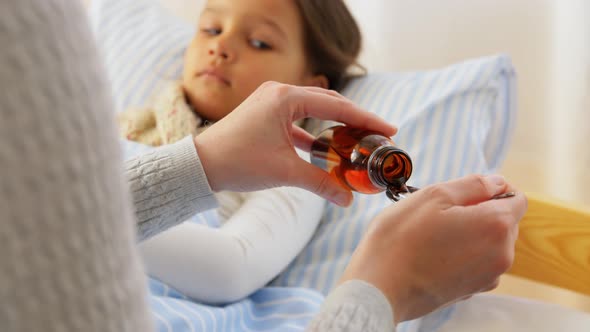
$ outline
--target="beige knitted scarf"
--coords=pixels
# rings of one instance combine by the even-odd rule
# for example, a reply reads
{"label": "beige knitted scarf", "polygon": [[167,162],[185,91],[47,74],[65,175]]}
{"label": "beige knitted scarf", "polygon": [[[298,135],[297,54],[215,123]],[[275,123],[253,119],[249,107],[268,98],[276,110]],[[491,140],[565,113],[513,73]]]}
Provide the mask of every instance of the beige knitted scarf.
{"label": "beige knitted scarf", "polygon": [[173,143],[189,135],[195,136],[201,133],[205,128],[203,119],[197,115],[187,101],[181,83],[177,81],[168,84],[158,93],[154,96],[149,106],[140,108],[130,108],[118,114],[117,119],[119,126],[121,136],[129,140],[153,146],[159,146]]}

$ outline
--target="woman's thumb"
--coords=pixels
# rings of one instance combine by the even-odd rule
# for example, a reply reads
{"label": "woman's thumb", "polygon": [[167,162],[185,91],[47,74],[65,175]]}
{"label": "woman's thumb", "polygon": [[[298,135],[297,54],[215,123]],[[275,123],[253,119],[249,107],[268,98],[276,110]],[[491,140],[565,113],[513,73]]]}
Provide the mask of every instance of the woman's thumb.
{"label": "woman's thumb", "polygon": [[344,207],[348,206],[352,203],[353,197],[351,191],[342,186],[338,181],[338,180],[332,177],[325,171],[301,159],[295,166],[296,172],[293,178],[297,179],[295,185],[312,192],[336,204]]}

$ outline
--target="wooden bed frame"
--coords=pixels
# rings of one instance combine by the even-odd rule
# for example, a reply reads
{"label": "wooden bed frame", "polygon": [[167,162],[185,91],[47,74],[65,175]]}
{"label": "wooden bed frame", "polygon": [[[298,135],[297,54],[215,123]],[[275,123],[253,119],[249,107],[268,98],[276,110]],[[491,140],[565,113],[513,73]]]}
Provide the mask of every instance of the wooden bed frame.
{"label": "wooden bed frame", "polygon": [[542,195],[531,193],[527,193],[529,205],[528,210],[520,225],[514,262],[509,274],[574,291],[581,294],[590,295],[590,209],[588,208],[550,199]]}

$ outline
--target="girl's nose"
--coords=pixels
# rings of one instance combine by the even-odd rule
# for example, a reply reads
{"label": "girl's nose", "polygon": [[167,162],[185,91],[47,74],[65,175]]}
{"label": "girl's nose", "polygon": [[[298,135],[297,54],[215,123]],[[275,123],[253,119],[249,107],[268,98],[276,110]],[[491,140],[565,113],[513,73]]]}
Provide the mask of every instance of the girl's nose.
{"label": "girl's nose", "polygon": [[227,45],[229,41],[223,40],[217,40],[213,42],[208,51],[209,55],[220,59],[223,61],[232,61],[235,57],[235,52]]}
{"label": "girl's nose", "polygon": [[225,60],[227,60],[229,57],[228,53],[224,51],[216,50],[212,48],[209,51],[209,55],[213,56],[218,55]]}

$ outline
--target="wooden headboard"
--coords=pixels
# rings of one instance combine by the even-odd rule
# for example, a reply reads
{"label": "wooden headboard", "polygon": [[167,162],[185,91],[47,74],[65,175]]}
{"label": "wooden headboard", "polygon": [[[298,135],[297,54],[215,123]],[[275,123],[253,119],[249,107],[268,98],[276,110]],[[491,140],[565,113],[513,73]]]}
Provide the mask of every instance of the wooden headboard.
{"label": "wooden headboard", "polygon": [[508,273],[573,291],[584,294],[590,295],[590,209],[568,203],[559,202],[538,194],[528,193],[529,205],[528,210],[520,225],[519,236],[516,245],[516,252],[513,266]]}

